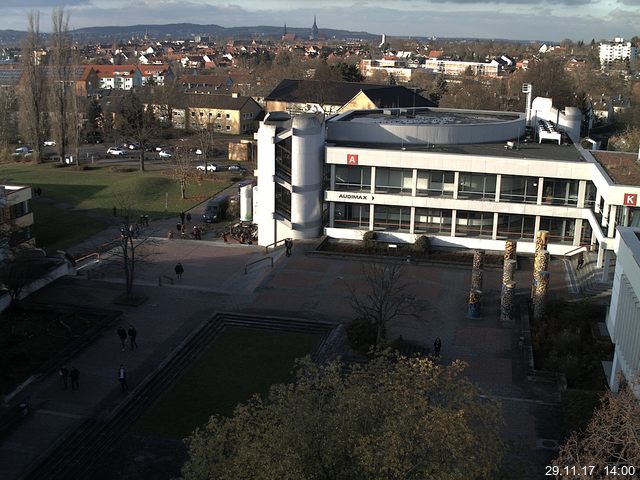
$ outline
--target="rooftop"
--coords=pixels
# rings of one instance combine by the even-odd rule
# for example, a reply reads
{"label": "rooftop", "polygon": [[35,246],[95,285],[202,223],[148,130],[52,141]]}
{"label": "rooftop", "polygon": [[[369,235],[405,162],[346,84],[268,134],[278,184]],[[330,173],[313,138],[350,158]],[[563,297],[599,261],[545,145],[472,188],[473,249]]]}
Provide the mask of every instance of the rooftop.
{"label": "rooftop", "polygon": [[610,177],[616,184],[627,185],[640,185],[640,163],[638,163],[638,153],[600,151],[592,151],[593,156],[607,172]]}
{"label": "rooftop", "polygon": [[358,123],[371,123],[405,125],[463,125],[496,123],[514,120],[520,117],[518,113],[496,112],[459,111],[436,109],[395,109],[384,110],[363,110],[355,111],[348,115],[341,117],[338,121]]}

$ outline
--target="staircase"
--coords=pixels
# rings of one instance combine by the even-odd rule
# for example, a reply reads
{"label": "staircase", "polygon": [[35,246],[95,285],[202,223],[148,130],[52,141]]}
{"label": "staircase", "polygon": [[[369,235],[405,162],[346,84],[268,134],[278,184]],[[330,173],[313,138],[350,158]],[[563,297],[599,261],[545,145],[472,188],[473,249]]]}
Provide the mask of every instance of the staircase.
{"label": "staircase", "polygon": [[[86,420],[73,431],[66,435],[43,455],[21,479],[26,480],[53,480],[90,478],[95,459],[117,442],[128,430],[131,425],[165,392],[170,388],[188,366],[229,326],[291,332],[326,334],[336,325],[330,323],[288,318],[223,313],[215,316],[192,333],[121,402],[111,409]],[[108,399],[113,401],[121,395],[119,391]]]}
{"label": "staircase", "polygon": [[604,268],[597,268],[597,253],[586,251],[583,252],[584,258],[584,263],[581,269],[577,269],[578,256],[564,258],[565,265],[570,277],[575,283],[578,293],[581,297],[590,299],[600,303],[608,303],[610,299],[615,269],[615,255],[610,260],[609,270],[607,278],[602,279]]}

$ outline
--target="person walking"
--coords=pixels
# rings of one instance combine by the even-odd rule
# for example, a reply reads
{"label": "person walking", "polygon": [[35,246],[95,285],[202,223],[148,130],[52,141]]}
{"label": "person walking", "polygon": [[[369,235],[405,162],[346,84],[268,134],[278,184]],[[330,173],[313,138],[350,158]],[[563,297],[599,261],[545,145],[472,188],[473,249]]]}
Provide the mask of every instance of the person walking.
{"label": "person walking", "polygon": [[79,377],[80,373],[78,369],[75,368],[75,366],[72,366],[70,371],[69,374],[71,381],[71,390],[73,391],[79,389]]}
{"label": "person walking", "polygon": [[123,393],[129,389],[126,378],[127,373],[124,365],[122,363],[118,371],[118,379],[121,385],[121,389],[122,393]]}
{"label": "person walking", "polygon": [[437,337],[434,342],[434,353],[437,358],[438,356],[439,358],[441,349],[442,343],[440,337]]}
{"label": "person walking", "polygon": [[180,216],[181,224],[184,224],[185,222],[185,213],[184,211],[180,213]]}
{"label": "person walking", "polygon": [[63,384],[64,390],[68,390],[68,383],[69,371],[67,367],[63,365],[59,370],[59,374],[62,380]]}
{"label": "person walking", "polygon": [[187,213],[186,216],[186,222],[189,223],[190,223],[192,218],[190,213]]}
{"label": "person walking", "polygon": [[181,279],[184,272],[184,269],[181,263],[179,261],[174,268],[175,273],[178,279]]}
{"label": "person walking", "polygon": [[293,243],[292,239],[288,238],[286,239],[285,240],[285,245],[286,253],[285,251],[286,256],[291,256],[291,251],[293,244]]}
{"label": "person walking", "polygon": [[117,329],[117,333],[121,341],[122,349],[122,351],[125,351],[126,347],[127,333],[123,326],[121,326]]}
{"label": "person walking", "polygon": [[137,349],[138,347],[136,340],[137,334],[137,330],[131,325],[130,324],[128,331],[127,331],[129,338],[131,350]]}
{"label": "person walking", "polygon": [[577,264],[577,270],[579,270],[583,267],[584,263],[584,252],[580,252],[578,257]]}

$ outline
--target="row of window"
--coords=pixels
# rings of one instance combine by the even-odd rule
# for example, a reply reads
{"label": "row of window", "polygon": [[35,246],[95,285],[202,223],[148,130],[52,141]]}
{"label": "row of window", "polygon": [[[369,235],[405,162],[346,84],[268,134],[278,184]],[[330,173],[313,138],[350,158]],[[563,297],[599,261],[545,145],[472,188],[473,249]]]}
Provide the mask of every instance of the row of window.
{"label": "row of window", "polygon": [[[436,235],[451,235],[453,211],[448,209],[436,209],[416,208],[413,228],[411,232],[411,208],[385,205],[374,205],[373,230]],[[457,210],[455,220],[455,237],[476,237],[493,238],[495,213]],[[497,214],[497,238],[522,239],[534,239],[535,216],[529,215]],[[365,230],[370,229],[370,206],[366,204],[335,203],[334,218],[334,227]],[[540,217],[540,229],[549,231],[550,241],[557,243],[574,243],[575,219],[551,217]],[[588,222],[583,222],[582,241],[591,242],[591,230]]]}
{"label": "row of window", "polygon": [[[457,186],[454,171],[426,170],[418,170],[416,181],[416,196],[453,197],[457,188],[457,198],[464,199],[495,200],[496,196],[497,174],[469,173],[459,172]],[[502,175],[499,196],[500,202],[537,203],[540,178],[532,177]],[[377,167],[373,192],[390,194],[413,195],[413,170],[382,167]],[[548,178],[544,178],[542,190],[542,204],[577,206],[579,180]],[[371,167],[347,166],[335,166],[335,189],[341,191],[372,191]],[[595,199],[595,187],[591,184],[593,192],[587,191],[587,204],[591,198]]]}

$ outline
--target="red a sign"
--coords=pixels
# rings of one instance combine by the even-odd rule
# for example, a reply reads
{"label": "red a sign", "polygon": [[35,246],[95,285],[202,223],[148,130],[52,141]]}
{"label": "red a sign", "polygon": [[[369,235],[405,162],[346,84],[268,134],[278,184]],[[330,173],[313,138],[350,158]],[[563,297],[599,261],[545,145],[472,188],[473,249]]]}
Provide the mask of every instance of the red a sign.
{"label": "red a sign", "polygon": [[358,165],[358,155],[356,154],[347,154],[347,164],[350,165]]}
{"label": "red a sign", "polygon": [[627,206],[636,206],[637,204],[637,194],[631,194],[625,193],[624,198],[624,205]]}

